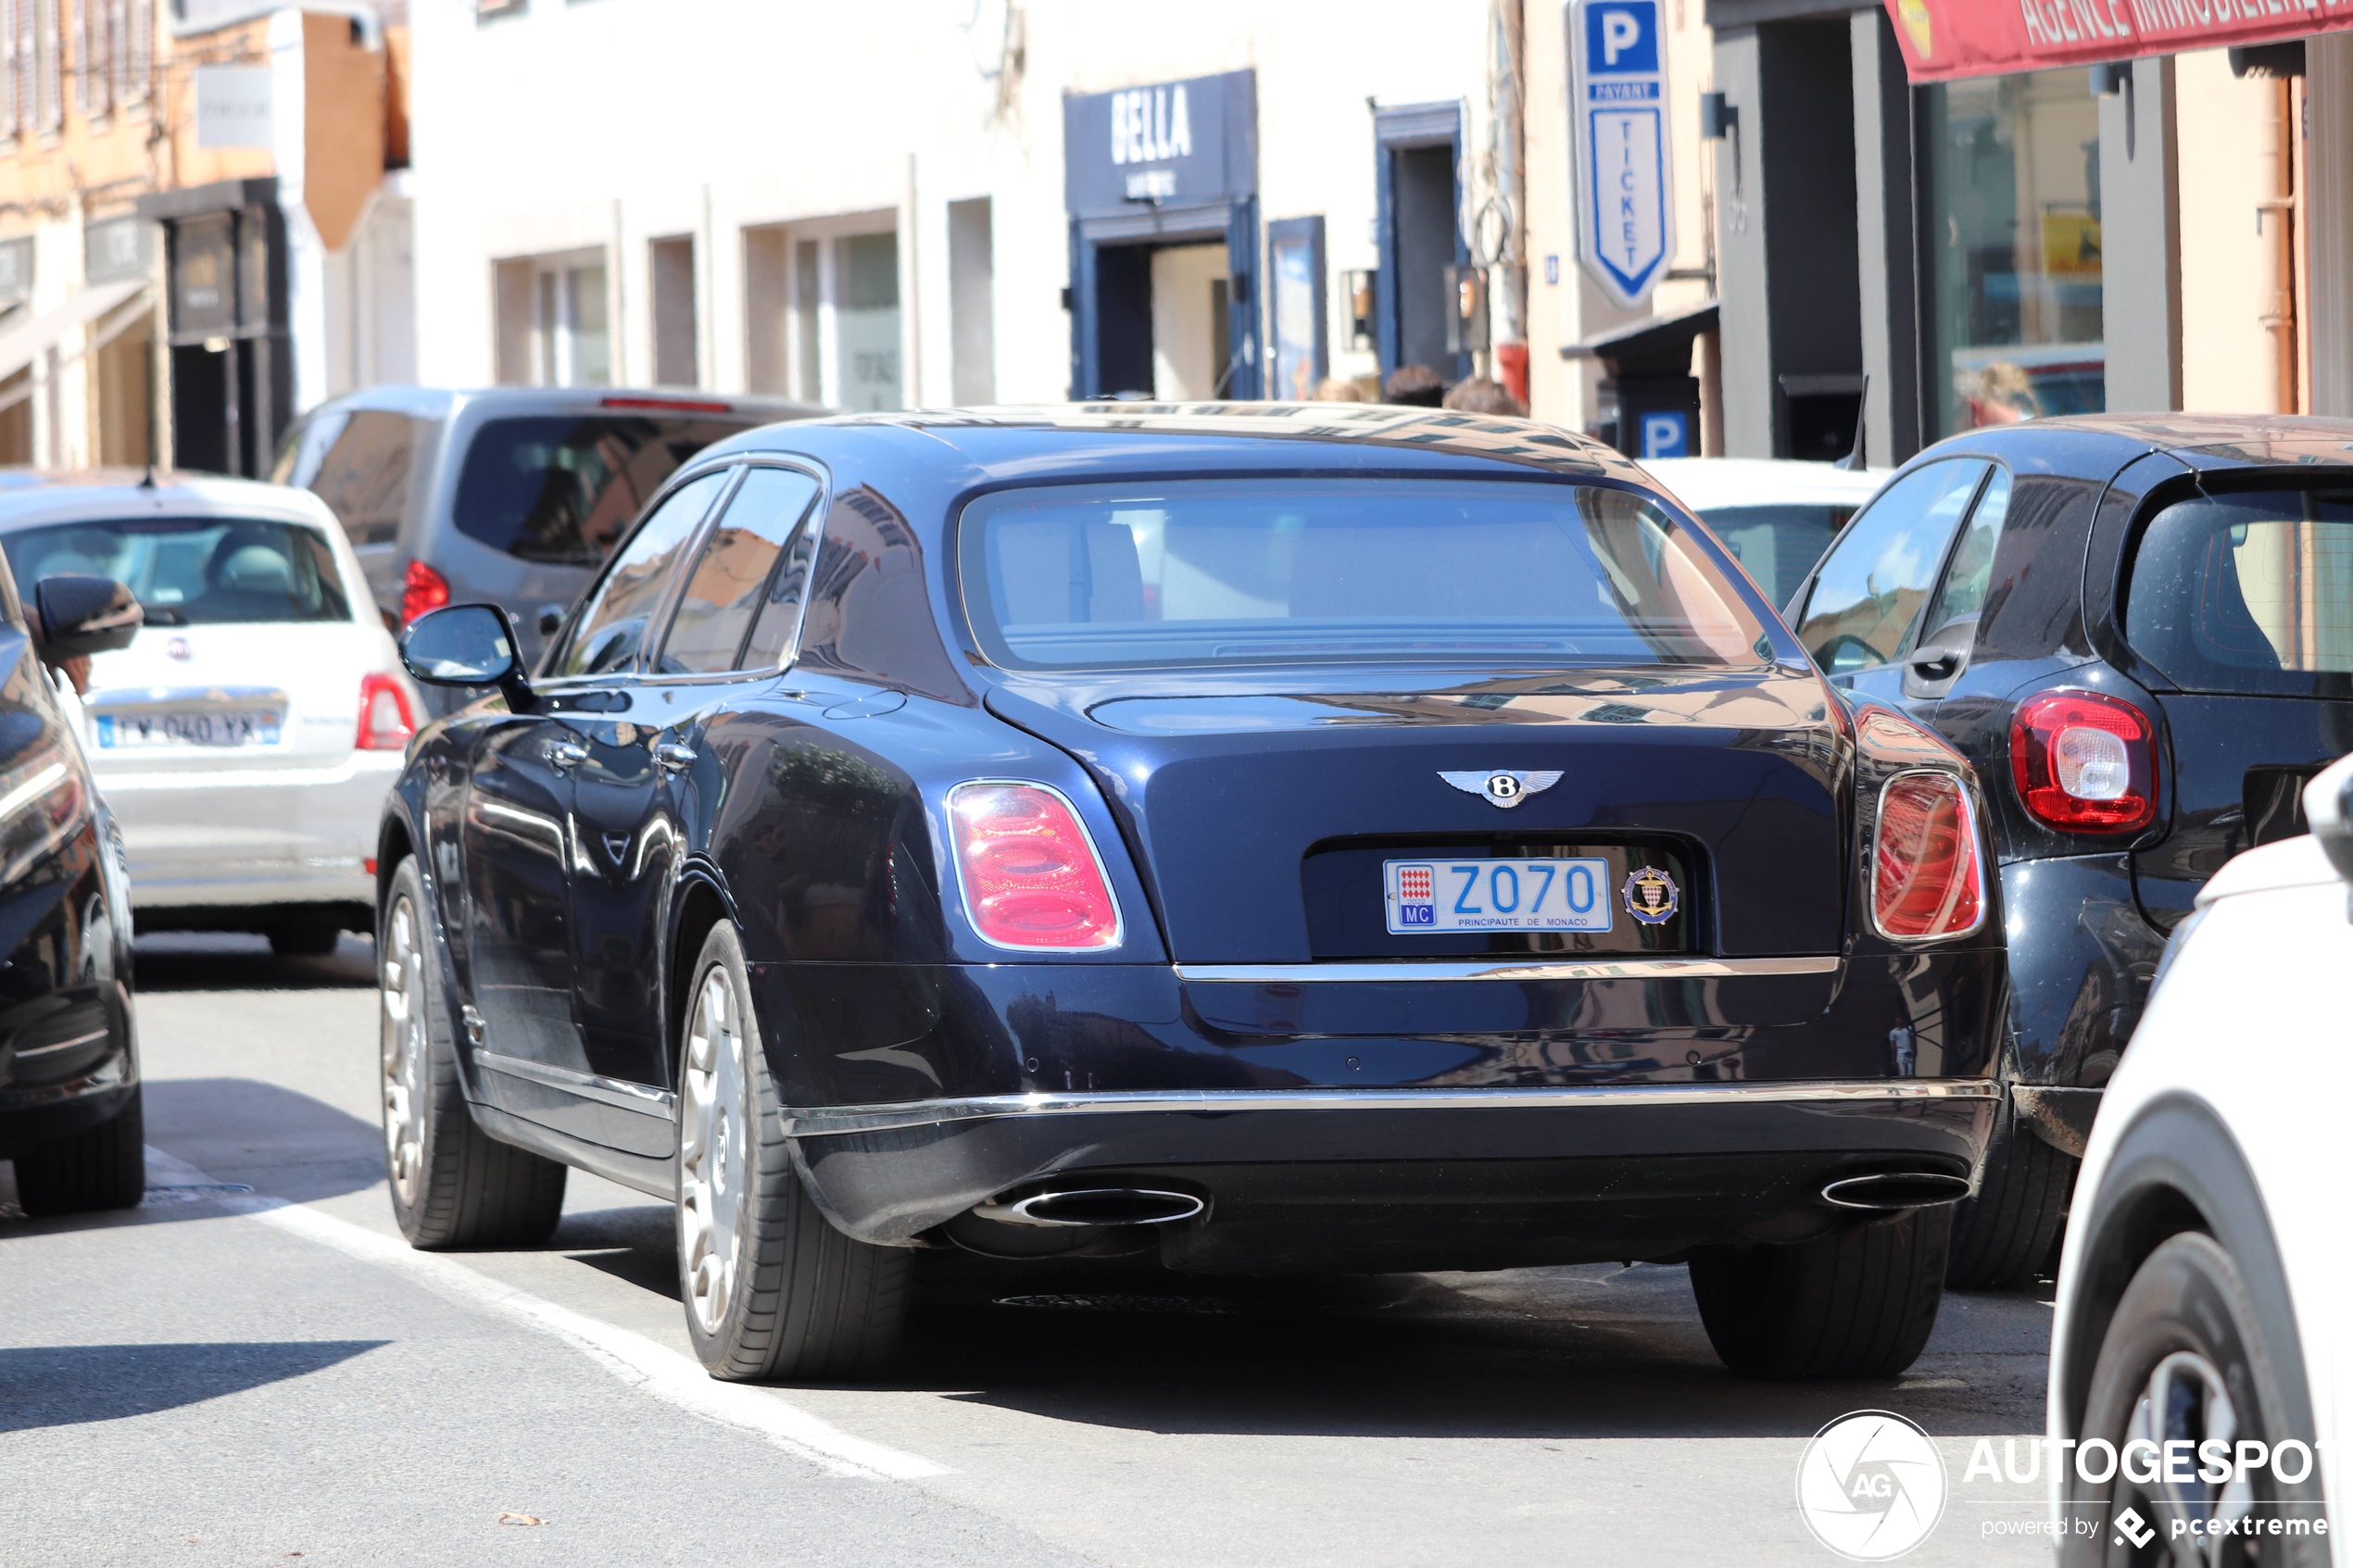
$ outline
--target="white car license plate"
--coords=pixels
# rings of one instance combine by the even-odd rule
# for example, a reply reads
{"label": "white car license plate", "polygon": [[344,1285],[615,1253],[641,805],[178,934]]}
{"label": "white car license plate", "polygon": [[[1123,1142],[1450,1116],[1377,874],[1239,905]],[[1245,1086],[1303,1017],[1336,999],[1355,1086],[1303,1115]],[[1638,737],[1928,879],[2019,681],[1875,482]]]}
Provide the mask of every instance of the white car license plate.
{"label": "white car license plate", "polygon": [[282,714],[267,710],[219,711],[97,716],[96,726],[99,746],[105,749],[188,746],[223,747],[280,744]]}
{"label": "white car license plate", "polygon": [[1613,926],[1607,861],[1599,858],[1389,860],[1384,863],[1387,928],[1392,934],[1512,931],[1608,932]]}

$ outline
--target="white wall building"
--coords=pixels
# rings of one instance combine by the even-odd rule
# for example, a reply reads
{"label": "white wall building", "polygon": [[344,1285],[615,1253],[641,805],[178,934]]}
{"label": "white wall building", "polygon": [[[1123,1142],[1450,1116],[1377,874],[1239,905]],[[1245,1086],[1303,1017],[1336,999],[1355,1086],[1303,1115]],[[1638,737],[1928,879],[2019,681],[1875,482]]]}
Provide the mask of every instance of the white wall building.
{"label": "white wall building", "polygon": [[1469,353],[1451,354],[1444,321],[1491,176],[1488,117],[1493,19],[1488,0],[1206,0],[1176,8],[1100,5],[1082,0],[878,0],[853,6],[750,0],[420,0],[411,9],[417,374],[434,384],[601,383],[782,394],[849,408],[1044,399],[1127,392],[1171,397],[1276,395],[1407,361],[1432,361],[1449,382],[1473,369]]}

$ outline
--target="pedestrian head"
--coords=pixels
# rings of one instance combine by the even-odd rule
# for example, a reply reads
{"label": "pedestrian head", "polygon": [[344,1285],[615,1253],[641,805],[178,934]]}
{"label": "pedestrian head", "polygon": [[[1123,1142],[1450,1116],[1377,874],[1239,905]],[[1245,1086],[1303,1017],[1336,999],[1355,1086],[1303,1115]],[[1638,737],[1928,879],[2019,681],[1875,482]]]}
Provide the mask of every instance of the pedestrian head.
{"label": "pedestrian head", "polygon": [[1487,377],[1471,377],[1458,383],[1445,393],[1442,405],[1446,409],[1474,413],[1525,417],[1527,410],[1505,386]]}
{"label": "pedestrian head", "polygon": [[1445,384],[1435,370],[1425,365],[1410,364],[1401,366],[1390,373],[1382,386],[1383,401],[1390,404],[1415,407],[1437,408],[1441,406]]}
{"label": "pedestrian head", "polygon": [[1334,377],[1323,380],[1315,389],[1312,396],[1315,401],[1365,403],[1374,401],[1360,383],[1352,379]]}

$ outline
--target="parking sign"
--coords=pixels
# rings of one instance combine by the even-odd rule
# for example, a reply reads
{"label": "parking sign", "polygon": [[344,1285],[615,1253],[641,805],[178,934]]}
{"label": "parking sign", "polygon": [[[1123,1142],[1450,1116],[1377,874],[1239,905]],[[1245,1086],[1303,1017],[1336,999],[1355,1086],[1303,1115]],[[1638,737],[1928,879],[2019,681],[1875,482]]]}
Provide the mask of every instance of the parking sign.
{"label": "parking sign", "polygon": [[1579,260],[1610,297],[1623,307],[1638,306],[1647,297],[1667,263],[1673,245],[1665,62],[1660,0],[1571,0],[1569,19]]}
{"label": "parking sign", "polygon": [[1645,412],[1640,420],[1640,455],[1644,458],[1687,457],[1690,453],[1688,414],[1680,410]]}

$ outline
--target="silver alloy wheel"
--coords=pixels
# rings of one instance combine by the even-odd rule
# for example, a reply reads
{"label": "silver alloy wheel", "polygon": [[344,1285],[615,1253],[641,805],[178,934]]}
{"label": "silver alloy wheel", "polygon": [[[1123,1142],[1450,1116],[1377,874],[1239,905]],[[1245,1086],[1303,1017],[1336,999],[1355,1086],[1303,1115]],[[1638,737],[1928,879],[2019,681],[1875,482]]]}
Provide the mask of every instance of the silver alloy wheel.
{"label": "silver alloy wheel", "polygon": [[428,1049],[425,1030],[424,989],[414,909],[409,897],[396,897],[385,923],[386,950],[382,956],[380,988],[383,1009],[381,1058],[384,1126],[389,1180],[403,1206],[415,1203],[422,1160],[422,1125],[418,1112],[425,1100]]}
{"label": "silver alloy wheel", "polygon": [[731,1305],[738,1273],[739,1226],[747,1157],[744,1119],[745,1044],[727,970],[716,964],[706,972],[689,1023],[681,1102],[680,1248],[690,1309],[703,1333],[716,1335]]}
{"label": "silver alloy wheel", "polygon": [[[2221,1371],[2204,1355],[2185,1350],[2168,1354],[2152,1371],[2130,1417],[2120,1455],[2138,1440],[2153,1446],[2140,1452],[2165,1455],[2168,1442],[2188,1442],[2190,1455],[2198,1457],[2198,1445],[2216,1440],[2230,1448],[2240,1436],[2238,1416]],[[2254,1502],[2252,1484],[2233,1470],[2233,1478],[2215,1484],[2197,1475],[2199,1458],[2191,1459],[2189,1480],[2169,1480],[2161,1467],[2147,1483],[2127,1478],[2120,1463],[2117,1502],[2137,1497],[2146,1515],[2170,1543],[2171,1561],[2183,1568],[2220,1562],[2237,1537],[2204,1534],[2211,1525],[2237,1520],[2250,1512]],[[2191,1521],[2202,1522],[2199,1534],[2187,1528]]]}

